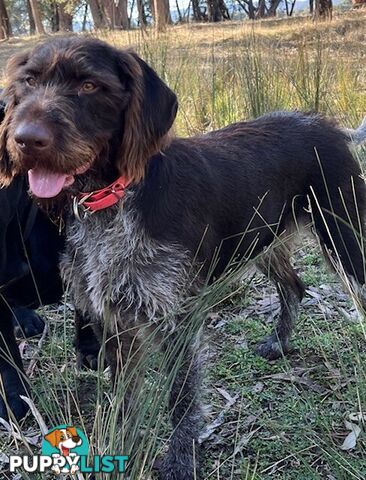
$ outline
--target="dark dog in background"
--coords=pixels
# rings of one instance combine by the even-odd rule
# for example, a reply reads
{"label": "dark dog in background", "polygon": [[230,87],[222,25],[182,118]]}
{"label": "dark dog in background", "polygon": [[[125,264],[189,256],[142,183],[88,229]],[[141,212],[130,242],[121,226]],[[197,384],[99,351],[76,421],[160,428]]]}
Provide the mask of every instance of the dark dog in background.
{"label": "dark dog in background", "polygon": [[[8,65],[8,84],[4,94],[7,104],[6,116],[0,134],[0,181],[7,186],[18,173],[28,174],[31,190],[36,197],[51,198],[68,208],[66,251],[62,261],[63,277],[70,286],[77,308],[92,319],[94,332],[101,341],[104,327],[108,330],[106,354],[115,378],[127,368],[134,369],[141,352],[145,325],[163,321],[190,295],[194,294],[207,277],[213,258],[217,259],[210,279],[218,278],[234,260],[235,264],[258,258],[258,265],[276,283],[281,303],[281,314],[274,332],[258,346],[258,353],[267,358],[277,358],[288,351],[289,338],[305,289],[291,266],[289,247],[301,224],[311,225],[319,240],[325,256],[336,269],[340,267],[357,295],[365,283],[364,219],[366,204],[365,185],[358,165],[349,151],[346,134],[321,116],[282,112],[268,115],[252,121],[236,123],[218,131],[187,139],[169,137],[168,133],[174,121],[177,109],[177,98],[149,66],[132,52],[117,50],[98,40],[74,38],[53,40],[13,58]],[[184,361],[172,387],[170,402],[174,430],[169,450],[162,464],[161,477],[165,480],[187,480],[193,478],[194,446],[200,427],[199,381],[200,377],[197,343],[182,345]],[[168,326],[176,332],[167,339],[174,342],[183,326],[179,317]]]}
{"label": "dark dog in background", "polygon": [[[11,189],[4,189],[0,191],[0,203],[2,207],[0,214],[0,286],[20,278],[29,270],[24,258],[20,253],[23,249],[23,245],[19,244],[20,239],[17,233],[18,229],[18,225],[15,219],[20,214],[17,210],[20,205],[23,212],[23,232],[25,237],[32,237],[31,242],[34,243],[34,225],[37,221],[38,226],[42,226],[39,223],[40,217],[33,202],[31,202],[25,191],[25,183],[20,182]],[[19,337],[32,337],[42,333],[44,326],[43,320],[32,310],[22,306],[12,305],[13,313],[14,325],[16,332]],[[4,104],[0,102],[0,124],[4,116]],[[45,218],[46,222],[50,221]]]}
{"label": "dark dog in background", "polygon": [[[33,310],[40,306],[60,302],[63,291],[58,265],[60,254],[63,250],[65,237],[59,229],[50,219],[46,213],[37,207],[28,194],[28,184],[25,178],[19,177],[7,188],[0,189],[0,370],[0,374],[7,403],[9,408],[17,419],[23,418],[27,410],[27,406],[18,395],[27,394],[28,388],[14,334],[14,329],[17,336],[29,338],[41,334],[44,328],[44,320]],[[79,366],[96,369],[99,346],[92,338],[92,333],[82,315],[76,312],[77,324],[75,343]],[[8,414],[5,403],[0,393],[0,418],[7,418]],[[4,116],[4,104],[0,102],[0,124]]]}
{"label": "dark dog in background", "polygon": [[[22,374],[23,370],[20,356],[14,333],[14,325],[23,336],[32,336],[38,334],[44,323],[33,310],[43,304],[57,303],[61,298],[62,292],[62,284],[59,273],[58,264],[63,239],[58,235],[57,227],[50,222],[43,212],[37,209],[33,214],[34,205],[27,192],[28,188],[24,178],[18,177],[10,187],[0,190],[0,202],[1,206],[0,221],[1,234],[0,293],[0,373],[4,390],[9,408],[17,419],[22,418],[27,410],[26,404],[20,399],[19,395],[27,395],[27,388],[26,379]],[[0,417],[7,418],[7,410],[4,400],[0,398]],[[29,219],[34,214],[34,218],[28,232],[26,231]]]}
{"label": "dark dog in background", "polygon": [[[43,332],[44,322],[34,310],[40,306],[60,302],[63,292],[63,288],[58,265],[60,254],[63,250],[65,237],[61,235],[58,228],[41,209],[37,208],[28,193],[28,185],[25,178],[18,177],[8,188],[0,189],[0,252],[1,256],[0,263],[0,374],[9,408],[17,419],[23,418],[27,410],[26,404],[20,399],[19,395],[27,394],[28,388],[24,374],[20,374],[16,371],[24,372],[14,334],[14,328],[18,337],[32,337]],[[96,369],[99,346],[95,341],[84,317],[76,312],[77,320],[76,347],[79,366]],[[7,418],[7,410],[0,394],[0,418]]]}
{"label": "dark dog in background", "polygon": [[[14,327],[20,336],[30,337],[41,333],[44,327],[44,321],[32,310],[42,304],[58,302],[62,294],[62,285],[58,268],[59,255],[65,240],[59,236],[57,227],[51,223],[46,214],[37,208],[27,193],[28,187],[25,178],[19,177],[7,188],[0,189],[0,362],[0,374],[4,391],[9,408],[18,420],[27,412],[27,405],[18,396],[27,393],[27,383],[23,373],[22,363],[14,334]],[[7,418],[7,409],[1,392],[0,399],[0,417]],[[0,122],[3,115],[3,106],[0,104]]]}

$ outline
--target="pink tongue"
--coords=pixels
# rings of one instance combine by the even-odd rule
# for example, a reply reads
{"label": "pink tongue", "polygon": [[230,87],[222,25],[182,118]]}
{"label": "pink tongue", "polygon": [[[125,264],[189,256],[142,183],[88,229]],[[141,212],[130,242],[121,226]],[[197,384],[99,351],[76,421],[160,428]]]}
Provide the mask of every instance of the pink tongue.
{"label": "pink tongue", "polygon": [[28,175],[30,187],[31,190],[34,195],[40,198],[51,198],[56,196],[60,193],[63,188],[68,186],[72,184],[74,180],[73,176],[65,174],[59,173],[53,173],[45,170],[39,169],[32,169],[28,171]]}

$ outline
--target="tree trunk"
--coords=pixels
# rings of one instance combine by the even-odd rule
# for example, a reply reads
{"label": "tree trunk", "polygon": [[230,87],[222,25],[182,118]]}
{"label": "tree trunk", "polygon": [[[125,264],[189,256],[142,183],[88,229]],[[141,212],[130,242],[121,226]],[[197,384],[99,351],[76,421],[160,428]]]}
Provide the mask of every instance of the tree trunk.
{"label": "tree trunk", "polygon": [[92,17],[93,18],[94,28],[96,29],[105,28],[107,27],[107,23],[105,15],[101,5],[98,0],[88,0]]}
{"label": "tree trunk", "polygon": [[256,9],[254,5],[252,0],[251,0],[249,4],[249,18],[252,20],[254,20],[256,15]]}
{"label": "tree trunk", "polygon": [[209,22],[218,22],[222,20],[222,14],[220,9],[219,0],[207,0],[208,14],[208,18]]}
{"label": "tree trunk", "polygon": [[119,0],[119,3],[116,8],[117,8],[119,12],[120,24],[124,30],[128,30],[130,28],[130,24],[128,14],[128,1],[126,0]]}
{"label": "tree trunk", "polygon": [[144,5],[143,0],[137,0],[137,4],[139,23],[141,28],[145,29],[146,28],[147,24],[146,14]]}
{"label": "tree trunk", "polygon": [[86,27],[88,14],[88,7],[89,7],[88,3],[85,3],[83,18],[82,27],[82,31],[84,32],[86,31]]}
{"label": "tree trunk", "polygon": [[309,10],[311,15],[315,14],[314,13],[314,0],[309,0]]}
{"label": "tree trunk", "polygon": [[201,9],[199,4],[199,0],[192,0],[192,5],[193,17],[194,21],[199,22],[201,22],[205,20],[204,15]]}
{"label": "tree trunk", "polygon": [[256,13],[257,9],[256,6],[254,6],[253,0],[237,0],[237,1],[240,6],[248,16],[248,17],[250,20],[254,20],[255,18]]}
{"label": "tree trunk", "polygon": [[166,16],[166,20],[168,24],[172,24],[172,20],[170,10],[170,0],[165,0]]}
{"label": "tree trunk", "polygon": [[31,8],[30,1],[31,0],[26,0],[26,3],[29,20],[29,31],[30,35],[34,35],[35,33],[35,24]]}
{"label": "tree trunk", "polygon": [[105,15],[107,19],[107,23],[111,29],[114,29],[115,27],[120,25],[120,18],[118,18],[118,13],[120,12],[117,12],[115,7],[114,0],[103,0],[100,2]]}
{"label": "tree trunk", "polygon": [[282,0],[271,0],[270,2],[270,6],[268,10],[267,16],[270,17],[275,17],[277,12],[277,9],[281,1]]}
{"label": "tree trunk", "polygon": [[112,29],[118,28],[122,28],[126,30],[129,29],[128,4],[127,0],[121,0],[116,4],[114,0],[104,0],[103,4],[105,13],[108,19],[108,23]]}
{"label": "tree trunk", "polygon": [[181,23],[183,22],[183,19],[181,11],[179,5],[178,0],[176,0],[176,8],[178,16],[178,22]]}
{"label": "tree trunk", "polygon": [[58,32],[60,29],[60,22],[58,5],[55,1],[54,3],[53,1],[52,6],[51,25],[51,29],[52,33]]}
{"label": "tree trunk", "polygon": [[314,12],[313,17],[316,20],[331,20],[332,18],[332,8],[333,10],[332,0],[315,0],[315,8]]}
{"label": "tree trunk", "polygon": [[11,26],[6,6],[4,0],[0,0],[0,39],[4,39],[9,37],[12,35]]}
{"label": "tree trunk", "polygon": [[260,19],[265,17],[266,13],[266,7],[265,0],[259,0],[258,2],[258,6],[257,11],[255,17],[255,18]]}
{"label": "tree trunk", "polygon": [[58,4],[59,24],[59,29],[62,31],[67,31],[72,32],[73,30],[72,22],[73,20],[73,15],[68,12],[66,8],[67,6],[67,2],[63,2]]}
{"label": "tree trunk", "polygon": [[219,6],[223,20],[230,20],[230,16],[229,11],[225,3],[225,0],[219,0]]}
{"label": "tree trunk", "polygon": [[154,0],[153,3],[153,9],[154,22],[155,28],[159,31],[163,31],[165,30],[170,18],[170,13],[168,9],[167,8],[167,2],[164,0]]}
{"label": "tree trunk", "polygon": [[45,32],[41,17],[41,15],[39,7],[37,0],[30,0],[30,2],[33,18],[34,18],[35,26],[37,34],[42,35],[40,34],[45,34]]}
{"label": "tree trunk", "polygon": [[[291,17],[293,14],[296,2],[296,0],[292,0],[291,7],[289,13],[288,17],[289,16]],[[314,0],[310,0],[312,1]]]}

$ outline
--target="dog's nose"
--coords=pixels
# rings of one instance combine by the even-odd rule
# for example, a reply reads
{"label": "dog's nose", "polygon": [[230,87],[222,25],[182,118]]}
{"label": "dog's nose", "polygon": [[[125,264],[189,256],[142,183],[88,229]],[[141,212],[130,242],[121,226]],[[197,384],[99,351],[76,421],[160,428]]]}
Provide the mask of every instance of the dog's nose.
{"label": "dog's nose", "polygon": [[20,149],[25,153],[39,152],[49,147],[52,141],[52,134],[46,127],[41,124],[37,123],[21,123],[16,129],[14,135],[14,139]]}

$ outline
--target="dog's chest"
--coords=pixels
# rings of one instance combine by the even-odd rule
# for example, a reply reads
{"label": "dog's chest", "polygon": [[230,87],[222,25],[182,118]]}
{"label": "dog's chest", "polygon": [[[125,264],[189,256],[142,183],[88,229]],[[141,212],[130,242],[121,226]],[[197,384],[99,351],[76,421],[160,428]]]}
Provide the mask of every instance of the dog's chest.
{"label": "dog's chest", "polygon": [[112,311],[122,317],[124,312],[130,312],[136,317],[142,315],[150,320],[169,314],[178,304],[189,281],[191,265],[189,256],[181,246],[172,244],[168,245],[157,242],[148,236],[135,211],[124,208],[118,211],[117,215],[112,216],[110,212],[98,211],[82,222],[73,218],[68,222],[66,250],[61,262],[61,269],[64,282],[69,289],[77,308],[93,317],[101,318]]}

